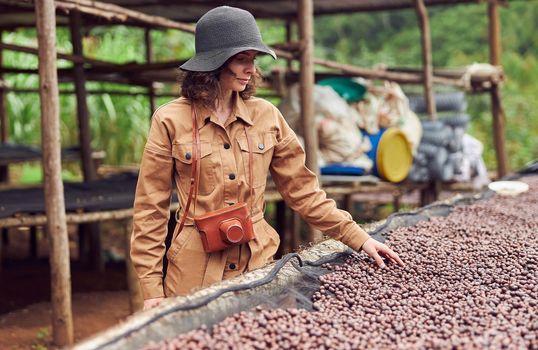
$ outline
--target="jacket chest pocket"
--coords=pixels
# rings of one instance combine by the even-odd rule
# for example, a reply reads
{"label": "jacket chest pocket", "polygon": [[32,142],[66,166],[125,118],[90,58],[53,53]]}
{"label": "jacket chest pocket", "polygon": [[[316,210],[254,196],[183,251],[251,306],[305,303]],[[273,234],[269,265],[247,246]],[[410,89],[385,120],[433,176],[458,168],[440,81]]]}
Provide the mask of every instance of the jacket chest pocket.
{"label": "jacket chest pocket", "polygon": [[[212,153],[212,145],[208,142],[201,142],[200,167],[200,175],[198,185],[198,195],[207,195],[213,192],[216,186],[215,163]],[[190,187],[190,183],[193,155],[193,143],[183,143],[183,144],[174,142],[172,146],[172,155],[175,160],[175,167],[180,179],[180,186],[187,194]]]}
{"label": "jacket chest pocket", "polygon": [[[256,134],[251,136],[252,140],[253,166],[253,182],[252,187],[260,187],[266,185],[267,177],[276,142],[276,137],[274,132],[266,132],[264,133]],[[244,136],[237,139],[240,147],[247,184],[250,186],[249,161],[249,151],[247,138]]]}

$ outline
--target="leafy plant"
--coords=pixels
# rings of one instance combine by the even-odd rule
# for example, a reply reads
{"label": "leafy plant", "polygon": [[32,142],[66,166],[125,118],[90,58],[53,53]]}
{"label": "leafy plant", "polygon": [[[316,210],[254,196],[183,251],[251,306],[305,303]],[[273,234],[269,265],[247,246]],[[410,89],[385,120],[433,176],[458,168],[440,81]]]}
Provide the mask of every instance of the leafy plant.
{"label": "leafy plant", "polygon": [[48,349],[47,344],[46,346],[49,337],[49,333],[48,328],[41,328],[37,331],[35,339],[31,347],[34,350],[46,350]]}

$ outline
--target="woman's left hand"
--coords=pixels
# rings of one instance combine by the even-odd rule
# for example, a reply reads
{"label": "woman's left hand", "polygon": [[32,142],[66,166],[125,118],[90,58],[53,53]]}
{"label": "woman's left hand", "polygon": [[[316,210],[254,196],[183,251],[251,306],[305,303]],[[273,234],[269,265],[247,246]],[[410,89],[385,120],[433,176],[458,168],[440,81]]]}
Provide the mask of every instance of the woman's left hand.
{"label": "woman's left hand", "polygon": [[404,266],[404,264],[397,254],[386,245],[370,237],[362,246],[362,250],[376,261],[377,265],[382,268],[386,266],[382,258],[382,256],[386,258],[391,262],[400,266]]}

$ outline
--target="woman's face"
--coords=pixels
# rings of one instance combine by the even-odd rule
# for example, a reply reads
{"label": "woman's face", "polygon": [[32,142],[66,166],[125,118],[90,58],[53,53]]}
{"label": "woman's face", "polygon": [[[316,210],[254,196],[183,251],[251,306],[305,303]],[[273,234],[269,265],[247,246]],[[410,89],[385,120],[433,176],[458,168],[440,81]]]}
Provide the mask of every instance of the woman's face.
{"label": "woman's face", "polygon": [[229,61],[227,65],[228,69],[224,69],[219,76],[220,86],[223,91],[230,90],[236,92],[241,92],[245,89],[255,71],[255,59],[258,52],[254,50],[248,50],[235,55]]}

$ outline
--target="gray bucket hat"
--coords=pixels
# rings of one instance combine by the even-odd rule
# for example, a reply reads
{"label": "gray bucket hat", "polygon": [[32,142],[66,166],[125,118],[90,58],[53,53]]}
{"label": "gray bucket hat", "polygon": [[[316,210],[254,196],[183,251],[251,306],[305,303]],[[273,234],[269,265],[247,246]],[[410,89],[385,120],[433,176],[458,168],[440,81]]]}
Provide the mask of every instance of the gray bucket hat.
{"label": "gray bucket hat", "polygon": [[250,50],[254,50],[270,55],[276,60],[275,52],[263,43],[261,35],[256,23],[255,19],[251,13],[245,10],[233,7],[225,6],[220,6],[209,11],[198,20],[195,31],[195,56],[179,67],[183,70],[190,71],[207,72],[212,71],[220,67],[232,56],[243,51]]}

